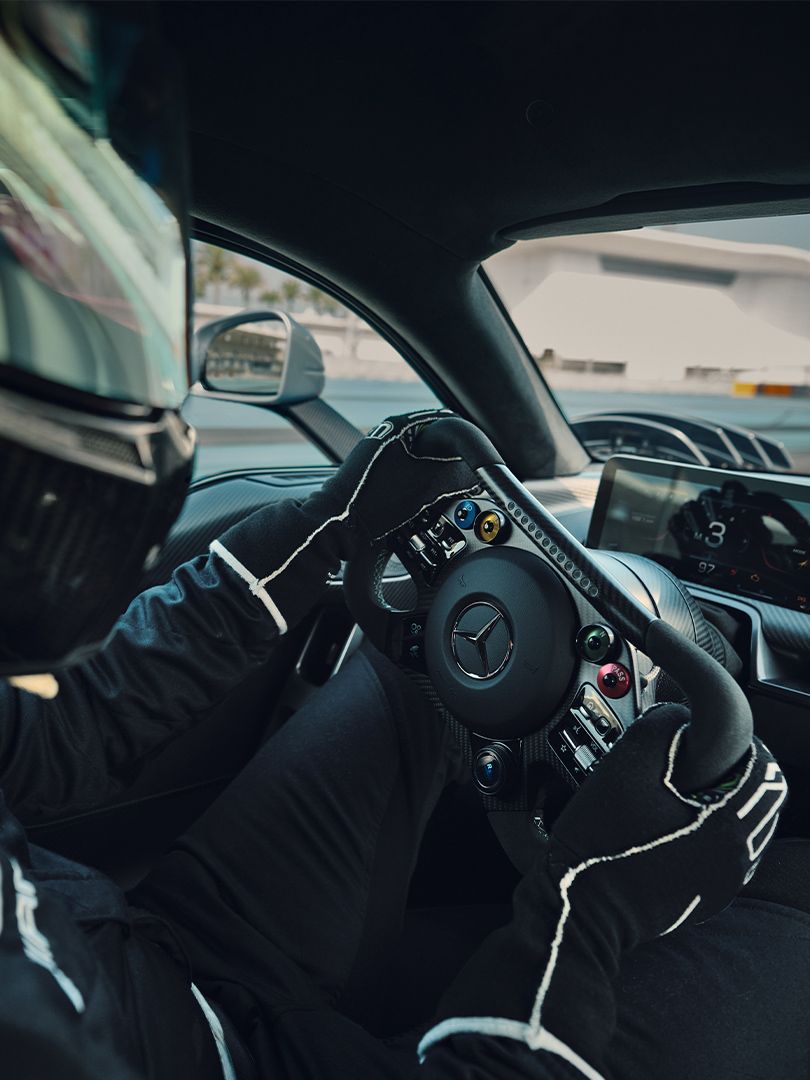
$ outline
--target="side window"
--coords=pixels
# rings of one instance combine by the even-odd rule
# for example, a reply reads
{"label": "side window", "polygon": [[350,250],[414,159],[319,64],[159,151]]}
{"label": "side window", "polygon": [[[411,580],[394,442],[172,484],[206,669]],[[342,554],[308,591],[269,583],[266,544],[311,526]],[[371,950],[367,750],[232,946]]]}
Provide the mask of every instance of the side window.
{"label": "side window", "polygon": [[[211,244],[195,241],[192,246],[194,265],[194,329],[209,321],[248,308],[266,307],[284,310],[311,332],[322,350],[326,375],[323,398],[361,430],[368,430],[384,416],[439,404],[435,396],[405,360],[373,328],[330,295],[279,269]],[[325,456],[282,417],[253,406],[194,397],[188,399],[183,412],[198,430],[199,444],[196,472],[199,477],[234,468],[325,464]]]}

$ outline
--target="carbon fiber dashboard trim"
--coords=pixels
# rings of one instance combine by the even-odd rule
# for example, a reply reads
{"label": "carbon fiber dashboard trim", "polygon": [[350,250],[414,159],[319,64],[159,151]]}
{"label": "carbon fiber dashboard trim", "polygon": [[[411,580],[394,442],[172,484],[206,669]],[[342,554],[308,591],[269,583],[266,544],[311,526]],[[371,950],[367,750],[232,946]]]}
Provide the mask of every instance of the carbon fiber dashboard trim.
{"label": "carbon fiber dashboard trim", "polygon": [[303,499],[322,484],[322,479],[292,482],[286,477],[273,484],[269,477],[259,481],[247,476],[224,478],[215,483],[204,483],[190,492],[180,516],[163,547],[156,563],[144,575],[140,584],[140,590],[167,581],[176,567],[186,561],[207,552],[210,542],[235,523],[256,510],[287,498]]}
{"label": "carbon fiber dashboard trim", "polygon": [[[750,628],[750,654],[749,687],[753,690],[773,692],[793,699],[806,709],[810,700],[810,677],[807,673],[806,655],[808,650],[779,648],[766,637],[763,608],[767,605],[714,590],[695,586],[694,593],[698,600],[723,609],[743,618]],[[791,615],[802,615],[797,612],[790,612]],[[781,614],[781,609],[775,609]]]}
{"label": "carbon fiber dashboard trim", "polygon": [[[335,470],[319,468],[266,471],[252,473],[236,472],[206,479],[192,486],[181,514],[161,552],[158,561],[142,577],[138,591],[164,583],[178,565],[208,551],[211,541],[232,525],[257,510],[284,499],[304,499],[321,485]],[[393,607],[407,610],[413,605],[416,592],[414,583],[399,560],[393,556],[385,570],[382,587],[385,601]]]}
{"label": "carbon fiber dashboard trim", "polygon": [[554,510],[566,506],[577,508],[583,507],[589,509],[593,507],[601,476],[601,468],[584,472],[576,476],[530,481],[525,482],[526,487],[547,509]]}
{"label": "carbon fiber dashboard trim", "polygon": [[592,509],[595,501],[601,474],[601,465],[575,476],[524,482],[528,491],[548,510],[564,523],[567,529],[579,540],[584,543],[588,530]]}
{"label": "carbon fiber dashboard trim", "polygon": [[810,654],[810,613],[781,608],[764,603],[757,606],[761,619],[763,636],[774,648],[793,653]]}

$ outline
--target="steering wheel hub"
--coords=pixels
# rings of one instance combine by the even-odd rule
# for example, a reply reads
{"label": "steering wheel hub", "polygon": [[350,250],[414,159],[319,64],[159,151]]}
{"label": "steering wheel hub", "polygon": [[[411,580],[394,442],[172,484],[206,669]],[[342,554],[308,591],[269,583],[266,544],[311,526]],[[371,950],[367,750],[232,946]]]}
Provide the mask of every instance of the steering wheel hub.
{"label": "steering wheel hub", "polygon": [[488,738],[515,738],[538,730],[559,709],[576,667],[574,645],[577,626],[573,601],[558,575],[527,551],[505,548],[478,552],[463,561],[443,582],[432,604],[426,627],[426,654],[429,673],[444,704],[462,723]]}
{"label": "steering wheel hub", "polygon": [[464,608],[457,617],[451,632],[451,643],[454,657],[461,672],[471,678],[483,681],[496,677],[504,668],[510,659],[513,646],[512,632],[506,616],[497,605],[484,601],[477,601]]}

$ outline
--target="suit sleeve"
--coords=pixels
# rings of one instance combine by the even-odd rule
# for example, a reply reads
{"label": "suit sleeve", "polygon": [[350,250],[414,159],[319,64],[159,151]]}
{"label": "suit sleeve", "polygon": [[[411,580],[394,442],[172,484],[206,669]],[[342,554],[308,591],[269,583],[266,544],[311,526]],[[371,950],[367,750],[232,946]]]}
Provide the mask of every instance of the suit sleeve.
{"label": "suit sleeve", "polygon": [[569,1061],[554,1053],[541,1050],[534,1051],[514,1040],[464,1035],[448,1039],[430,1053],[426,1061],[414,1072],[412,1080],[603,1080],[596,1071],[588,1068],[583,1072]]}
{"label": "suit sleeve", "polygon": [[145,754],[187,729],[201,713],[215,705],[250,673],[266,661],[280,632],[276,622],[225,563],[213,554],[182,565],[167,584],[138,595],[117,624],[105,647],[92,660],[57,674],[60,690],[53,700],[44,700],[0,681],[0,785],[13,812],[29,823],[58,812],[77,811],[97,804],[129,785],[137,776]]}

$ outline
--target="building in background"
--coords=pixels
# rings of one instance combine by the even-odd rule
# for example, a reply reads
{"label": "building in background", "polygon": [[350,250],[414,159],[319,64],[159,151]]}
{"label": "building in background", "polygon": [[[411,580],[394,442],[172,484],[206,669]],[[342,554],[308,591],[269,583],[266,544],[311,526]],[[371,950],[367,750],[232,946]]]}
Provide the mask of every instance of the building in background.
{"label": "building in background", "polygon": [[523,241],[490,258],[485,267],[528,346],[558,387],[579,385],[584,377],[604,376],[606,384],[621,381],[631,390],[652,390],[664,383],[718,392],[756,393],[762,387],[781,386],[786,394],[793,388],[810,386],[810,251],[776,244],[746,243],[664,229],[645,229]]}

